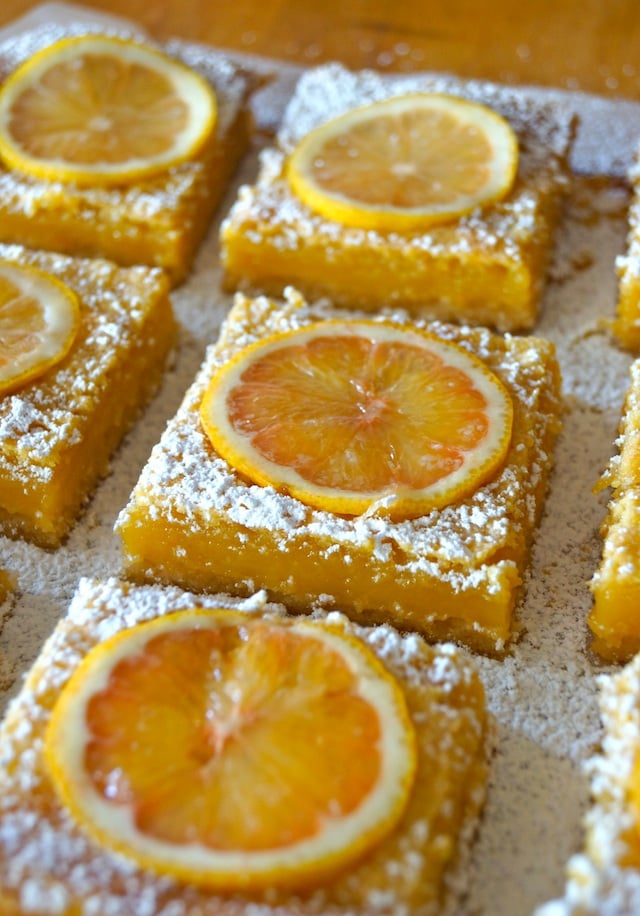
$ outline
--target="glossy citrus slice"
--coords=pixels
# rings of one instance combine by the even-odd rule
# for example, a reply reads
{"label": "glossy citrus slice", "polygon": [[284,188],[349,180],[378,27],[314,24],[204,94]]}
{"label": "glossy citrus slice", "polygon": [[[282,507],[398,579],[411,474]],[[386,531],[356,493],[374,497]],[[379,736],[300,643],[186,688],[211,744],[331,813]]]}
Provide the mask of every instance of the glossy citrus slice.
{"label": "glossy citrus slice", "polygon": [[35,269],[0,260],[0,396],[9,393],[41,375],[64,358],[74,341],[79,325],[79,305],[75,293],[54,277]]}
{"label": "glossy citrus slice", "polygon": [[502,465],[511,439],[512,399],[500,381],[480,360],[458,346],[421,331],[386,322],[355,320],[322,322],[274,336],[247,347],[219,369],[211,381],[201,405],[201,419],[213,446],[230,464],[257,484],[274,486],[315,507],[346,515],[381,514],[397,519],[418,516],[472,492]]}
{"label": "glossy citrus slice", "polygon": [[311,209],[328,218],[350,226],[385,231],[413,231],[446,221],[501,198],[510,190],[516,173],[518,154],[517,138],[507,121],[488,107],[456,97],[438,94],[417,93],[392,98],[355,109],[316,128],[300,141],[289,159],[287,173],[291,188]]}
{"label": "glossy citrus slice", "polygon": [[177,612],[123,631],[92,650],[70,679],[54,709],[46,737],[45,757],[57,791],[81,825],[105,846],[125,854],[154,871],[213,888],[230,889],[310,883],[348,865],[378,843],[394,827],[404,811],[413,782],[416,763],[415,737],[401,688],[364,643],[336,627],[312,621],[265,620],[237,612],[201,609]]}
{"label": "glossy citrus slice", "polygon": [[90,35],[61,40],[34,55],[10,76],[0,91],[0,155],[8,166],[46,179],[74,182],[83,185],[110,185],[126,183],[155,174],[196,155],[214,128],[217,112],[215,95],[204,79],[190,69],[158,51],[125,39]]}

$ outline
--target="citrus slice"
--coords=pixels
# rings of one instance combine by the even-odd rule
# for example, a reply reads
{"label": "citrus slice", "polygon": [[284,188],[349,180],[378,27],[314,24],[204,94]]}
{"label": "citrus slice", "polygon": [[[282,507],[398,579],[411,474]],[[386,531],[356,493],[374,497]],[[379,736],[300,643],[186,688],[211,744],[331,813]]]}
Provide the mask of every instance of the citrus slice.
{"label": "citrus slice", "polygon": [[81,826],[102,844],[159,873],[215,889],[257,889],[264,886],[308,884],[353,863],[392,830],[404,811],[413,784],[416,762],[415,736],[400,686],[362,641],[331,625],[303,620],[267,620],[232,611],[198,609],[176,612],[121,632],[91,650],[65,687],[53,711],[45,741],[45,758],[56,789]]}
{"label": "citrus slice", "polygon": [[93,35],[64,39],[40,51],[13,72],[0,91],[0,155],[8,166],[42,178],[73,182],[82,185],[110,185],[127,183],[159,173],[195,155],[214,129],[217,111],[215,95],[206,81],[193,71],[160,52],[129,40]]}
{"label": "citrus slice", "polygon": [[510,442],[513,410],[510,395],[497,377],[476,357],[460,347],[428,333],[384,321],[324,321],[249,345],[215,372],[201,404],[201,421],[216,451],[252,482],[277,487],[314,507],[346,515],[377,514],[399,519],[419,516],[472,492],[503,464]]}
{"label": "citrus slice", "polygon": [[78,301],[75,293],[54,277],[31,267],[19,266],[10,262],[0,261],[0,396],[11,392],[44,373],[63,359],[70,349],[78,331],[80,314]]}
{"label": "citrus slice", "polygon": [[294,193],[313,210],[329,219],[355,227],[385,231],[413,232],[451,219],[502,198],[512,187],[517,168],[518,146],[514,132],[506,120],[488,107],[456,97],[439,94],[417,93],[392,98],[354,109],[317,127],[299,142],[288,161],[287,176]]}

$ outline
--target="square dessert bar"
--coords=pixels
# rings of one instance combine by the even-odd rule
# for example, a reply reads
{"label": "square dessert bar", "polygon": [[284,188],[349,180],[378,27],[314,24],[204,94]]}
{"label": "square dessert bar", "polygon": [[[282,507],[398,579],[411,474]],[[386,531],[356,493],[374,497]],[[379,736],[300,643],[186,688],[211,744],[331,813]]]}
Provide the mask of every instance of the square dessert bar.
{"label": "square dessert bar", "polygon": [[637,154],[636,161],[629,176],[633,191],[628,217],[627,249],[624,255],[617,256],[616,265],[618,277],[618,299],[616,315],[613,325],[614,333],[623,346],[637,353],[640,349],[640,161]]}
{"label": "square dessert bar", "polygon": [[160,383],[166,360],[174,341],[176,331],[165,273],[156,268],[121,268],[103,260],[86,260],[0,244],[0,259],[39,268],[58,278],[79,296],[81,311],[80,329],[68,355],[61,363],[15,392],[0,398],[0,533],[13,537],[23,537],[45,547],[56,547],[66,535],[98,479],[107,472],[111,454]]}
{"label": "square dessert bar", "polygon": [[619,448],[602,480],[602,485],[613,487],[607,515],[602,526],[603,548],[601,563],[591,582],[594,603],[589,618],[589,626],[593,634],[593,649],[605,659],[619,661],[627,660],[640,649],[640,361],[635,361],[630,368],[630,383],[625,400],[617,443]]}
{"label": "square dessert bar", "polygon": [[157,586],[136,587],[113,580],[98,582],[82,579],[67,615],[56,627],[8,711],[0,733],[0,908],[3,914],[141,913],[140,902],[144,900],[144,913],[204,916],[295,915],[358,916],[439,912],[463,882],[460,872],[484,797],[490,727],[485,708],[484,693],[473,664],[462,651],[450,645],[432,648],[415,636],[402,636],[390,627],[360,628],[334,612],[330,621],[368,644],[397,680],[404,693],[417,736],[418,764],[414,786],[400,824],[353,868],[313,890],[294,895],[274,888],[257,897],[214,894],[169,878],[158,878],[120,855],[115,856],[84,835],[56,798],[42,755],[43,734],[60,691],[88,650],[123,629],[172,611],[196,607],[233,608],[254,615],[283,616],[284,608],[266,604],[263,594],[243,602],[223,595],[203,597]]}
{"label": "square dessert bar", "polygon": [[[390,622],[400,628],[417,630],[429,637],[459,640],[481,651],[500,652],[512,633],[512,618],[532,536],[543,503],[559,419],[559,372],[552,343],[539,339],[496,336],[487,330],[440,324],[420,325],[478,354],[501,379],[512,395],[515,415],[513,437],[504,468],[469,498],[413,520],[396,522],[366,515],[348,518],[312,508],[270,487],[252,485],[214,452],[197,413],[208,382],[217,367],[245,345],[273,333],[339,314],[327,306],[310,306],[292,289],[284,305],[264,297],[249,299],[239,293],[217,343],[210,350],[201,371],[147,463],[116,525],[122,538],[127,572],[133,578],[177,583],[196,590],[221,590],[244,594],[263,588],[293,610],[303,612],[311,605],[337,607],[361,622]],[[406,314],[398,312],[392,319],[407,322]]]}
{"label": "square dessert bar", "polygon": [[[109,188],[77,186],[73,184],[40,179],[0,165],[0,242],[16,242],[35,249],[51,250],[78,256],[104,257],[125,266],[138,264],[163,267],[174,285],[182,281],[188,273],[197,249],[231,177],[248,145],[248,121],[245,103],[251,88],[250,80],[245,72],[222,56],[210,53],[205,60],[197,56],[194,64],[213,86],[218,102],[217,126],[210,141],[196,158],[174,167],[161,175],[126,186]],[[0,85],[19,61],[0,59]]]}
{"label": "square dessert bar", "polygon": [[[572,136],[571,121],[552,106],[528,103],[507,89],[419,75],[390,79],[368,72],[352,73],[337,65],[328,65],[303,75],[286,112],[276,147],[263,152],[257,184],[243,187],[220,232],[226,288],[280,295],[286,285],[293,284],[309,298],[327,295],[336,304],[373,311],[384,306],[400,306],[419,316],[492,326],[501,330],[530,329],[535,323],[555,226],[566,182],[566,159]],[[512,191],[500,202],[428,230],[405,234],[349,228],[315,214],[291,192],[285,174],[287,157],[301,137],[320,124],[352,108],[391,96],[420,90],[461,95],[490,106],[508,119],[518,136],[520,151],[518,174]]]}
{"label": "square dessert bar", "polygon": [[602,674],[598,679],[600,712],[603,728],[603,735],[600,750],[585,764],[591,787],[592,803],[584,818],[585,839],[584,849],[569,860],[567,867],[567,885],[563,899],[554,902],[539,912],[553,916],[572,916],[634,914],[640,912],[640,771],[638,767],[640,756],[640,656],[636,656],[626,667],[614,674]]}

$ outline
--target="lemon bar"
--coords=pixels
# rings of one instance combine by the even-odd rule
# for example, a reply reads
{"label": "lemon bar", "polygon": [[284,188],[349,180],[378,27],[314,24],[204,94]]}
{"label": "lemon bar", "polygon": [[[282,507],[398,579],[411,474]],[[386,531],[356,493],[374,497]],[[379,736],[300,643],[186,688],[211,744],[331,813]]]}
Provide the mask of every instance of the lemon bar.
{"label": "lemon bar", "polygon": [[[19,243],[35,249],[51,250],[82,257],[105,257],[125,267],[138,264],[163,267],[175,286],[185,278],[215,210],[248,143],[248,122],[245,102],[251,89],[249,77],[242,69],[221,56],[211,54],[203,71],[215,90],[218,106],[218,116],[215,130],[203,149],[193,160],[182,163],[157,176],[127,186],[105,187],[82,187],[75,184],[37,178],[0,164],[0,241]],[[10,75],[7,65],[0,60],[0,83]]]}
{"label": "lemon bar", "polygon": [[618,299],[616,315],[613,325],[613,331],[624,347],[635,352],[640,351],[640,164],[636,161],[629,176],[633,191],[628,216],[627,250],[623,255],[619,255],[616,261],[616,267],[618,278]]}
{"label": "lemon bar", "polygon": [[60,364],[15,392],[0,398],[0,532],[13,537],[24,537],[40,545],[54,548],[62,541],[99,478],[107,472],[110,456],[145,403],[159,385],[176,332],[165,273],[155,267],[120,268],[104,260],[85,260],[44,252],[33,252],[16,245],[0,245],[0,258],[40,269],[59,279],[79,296],[81,310],[80,329],[70,352]]}
{"label": "lemon bar", "polygon": [[83,657],[94,645],[123,629],[172,611],[196,607],[235,608],[248,614],[283,617],[283,608],[265,603],[264,594],[242,601],[222,595],[203,597],[157,586],[132,586],[113,579],[103,582],[81,579],[66,618],[56,627],[7,713],[0,734],[0,903],[3,914],[139,913],[142,900],[147,912],[231,916],[259,912],[265,916],[287,913],[364,916],[394,913],[441,912],[461,880],[455,880],[469,846],[484,796],[491,728],[485,708],[484,693],[474,666],[461,649],[452,646],[430,647],[416,636],[402,636],[390,627],[358,628],[339,613],[331,613],[330,621],[368,644],[398,682],[404,694],[417,736],[418,762],[414,786],[400,824],[346,874],[335,876],[317,888],[297,894],[273,888],[256,896],[214,894],[166,877],[161,879],[122,856],[114,856],[84,835],[58,801],[42,756],[42,737],[58,695]]}
{"label": "lemon bar", "polygon": [[602,525],[603,547],[601,563],[591,582],[594,603],[589,618],[589,626],[593,634],[592,647],[605,659],[619,661],[627,660],[640,649],[640,619],[638,613],[640,598],[640,361],[635,361],[630,368],[630,382],[623,410],[618,441],[619,451],[612,459],[602,481],[603,485],[613,487],[607,515]]}
{"label": "lemon bar", "polygon": [[[400,306],[419,316],[491,326],[501,330],[530,329],[535,323],[554,231],[566,182],[566,162],[572,134],[571,122],[554,108],[523,103],[505,90],[418,76],[389,81],[370,72],[352,73],[333,63],[303,75],[285,114],[277,145],[263,152],[257,183],[243,186],[221,230],[225,288],[280,295],[286,285],[293,284],[309,298],[327,295],[336,304],[373,311],[384,306]],[[315,214],[292,193],[285,175],[287,158],[301,137],[325,121],[365,103],[416,91],[450,92],[489,105],[509,121],[519,140],[519,166],[514,187],[504,200],[427,230],[404,233],[354,229]]]}
{"label": "lemon bar", "polygon": [[[243,594],[262,588],[297,612],[313,605],[339,608],[361,622],[390,622],[402,629],[415,629],[431,638],[457,639],[481,651],[499,652],[511,635],[513,613],[534,529],[543,503],[559,420],[559,372],[552,343],[537,338],[503,338],[488,331],[441,324],[421,325],[479,355],[506,385],[514,404],[514,430],[506,461],[495,477],[462,501],[413,520],[396,522],[364,515],[348,518],[308,506],[269,487],[252,485],[215,453],[202,427],[198,411],[209,379],[218,366],[245,345],[270,334],[338,313],[325,305],[309,306],[295,290],[289,290],[285,304],[261,296],[253,300],[239,293],[216,345],[211,348],[201,371],[150,458],[115,526],[122,537],[127,574],[135,578],[177,583],[195,590],[220,590]],[[398,312],[393,320],[409,322],[406,314]]]}
{"label": "lemon bar", "polygon": [[584,849],[570,859],[567,868],[567,885],[563,899],[555,901],[540,911],[541,916],[586,916],[590,914],[631,914],[640,911],[640,772],[638,766],[640,747],[640,655],[615,674],[602,674],[598,679],[600,713],[603,727],[603,738],[598,753],[587,762],[586,771],[590,781],[592,801],[584,819]]}

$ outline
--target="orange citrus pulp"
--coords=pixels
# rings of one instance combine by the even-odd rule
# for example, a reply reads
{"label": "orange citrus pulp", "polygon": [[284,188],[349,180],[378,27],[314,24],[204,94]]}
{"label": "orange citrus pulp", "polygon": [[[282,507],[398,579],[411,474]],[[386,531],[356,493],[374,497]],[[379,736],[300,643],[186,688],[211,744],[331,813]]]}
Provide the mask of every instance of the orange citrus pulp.
{"label": "orange citrus pulp", "polygon": [[239,612],[199,609],[174,613],[121,632],[91,650],[66,686],[53,711],[45,743],[45,756],[57,791],[81,825],[101,843],[162,874],[218,889],[254,888],[315,882],[350,864],[377,844],[396,825],[407,803],[416,767],[415,735],[400,686],[363,642],[335,626],[303,620],[263,619]]}
{"label": "orange citrus pulp", "polygon": [[321,125],[302,138],[290,156],[287,167],[288,180],[295,194],[313,210],[329,219],[355,227],[385,231],[418,231],[434,224],[447,221],[504,197],[512,186],[517,169],[518,149],[516,136],[507,121],[486,106],[449,95],[414,93],[377,102],[354,109]]}
{"label": "orange citrus pulp", "polygon": [[500,381],[477,357],[457,346],[428,333],[383,321],[326,321],[271,337],[246,348],[215,372],[201,405],[201,422],[217,452],[251,481],[280,488],[314,507],[346,515],[366,513],[388,515],[395,519],[416,517],[471,493],[501,467],[510,443],[513,410],[510,395]]}
{"label": "orange citrus pulp", "polygon": [[0,261],[0,396],[10,393],[43,374],[66,356],[76,336],[79,324],[79,304],[75,293],[51,275],[6,261]]}
{"label": "orange citrus pulp", "polygon": [[93,35],[64,39],[43,49],[17,68],[0,89],[0,155],[8,166],[42,178],[74,182],[81,185],[109,185],[127,183],[154,175],[195,155],[213,131],[217,114],[215,94],[206,81],[193,71],[165,54],[130,40]]}

